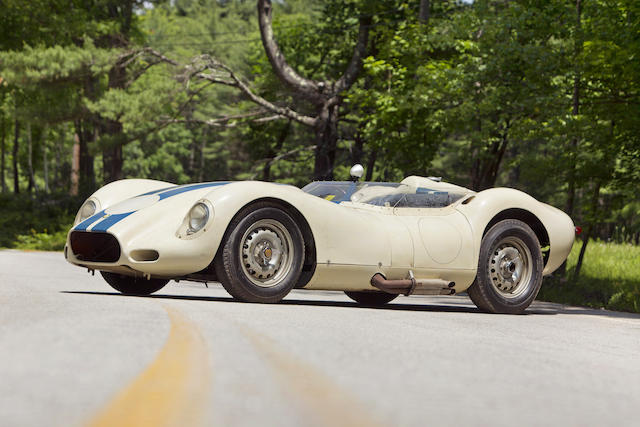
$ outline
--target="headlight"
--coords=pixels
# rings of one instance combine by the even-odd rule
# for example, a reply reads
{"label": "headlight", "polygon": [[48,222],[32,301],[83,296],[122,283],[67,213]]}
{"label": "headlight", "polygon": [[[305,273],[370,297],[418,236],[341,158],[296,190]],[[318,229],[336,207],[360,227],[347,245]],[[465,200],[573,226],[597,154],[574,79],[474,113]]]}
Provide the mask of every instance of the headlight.
{"label": "headlight", "polygon": [[210,214],[208,206],[204,203],[200,202],[192,207],[188,215],[188,222],[189,226],[187,232],[188,234],[192,234],[197,232],[201,230],[206,224],[209,219]]}
{"label": "headlight", "polygon": [[77,222],[80,222],[90,217],[96,213],[96,211],[97,207],[95,202],[91,200],[87,200],[82,206],[80,209],[79,214],[79,221]]}

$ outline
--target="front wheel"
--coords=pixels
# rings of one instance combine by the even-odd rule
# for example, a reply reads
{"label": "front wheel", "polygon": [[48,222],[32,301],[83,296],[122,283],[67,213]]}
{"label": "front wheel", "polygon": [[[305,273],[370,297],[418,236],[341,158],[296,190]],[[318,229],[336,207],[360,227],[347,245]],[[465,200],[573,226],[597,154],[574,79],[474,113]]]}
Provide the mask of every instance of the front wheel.
{"label": "front wheel", "polygon": [[304,243],[301,231],[294,220],[283,210],[268,203],[256,203],[240,212],[229,225],[230,232],[226,235],[220,251],[214,262],[216,273],[224,288],[236,299],[247,302],[270,303],[277,302],[284,298],[296,284],[300,276],[304,260]]}
{"label": "front wheel", "polygon": [[477,307],[485,311],[495,313],[518,314],[523,312],[533,301],[539,292],[542,282],[542,273],[544,265],[539,242],[536,235],[528,225],[518,220],[509,219],[499,222],[490,229],[482,239],[476,279],[468,290],[468,294]]}
{"label": "front wheel", "polygon": [[105,280],[111,287],[125,295],[144,296],[149,295],[163,288],[168,282],[168,280],[162,279],[148,279],[123,275],[109,272],[101,271],[101,274]]}

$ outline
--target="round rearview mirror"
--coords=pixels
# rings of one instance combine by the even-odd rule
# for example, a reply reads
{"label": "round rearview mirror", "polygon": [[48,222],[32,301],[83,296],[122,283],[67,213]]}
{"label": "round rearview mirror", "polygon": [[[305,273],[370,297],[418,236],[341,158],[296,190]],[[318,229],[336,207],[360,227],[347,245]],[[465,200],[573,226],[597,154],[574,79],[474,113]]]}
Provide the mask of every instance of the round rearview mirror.
{"label": "round rearview mirror", "polygon": [[355,164],[350,170],[350,174],[352,178],[358,179],[362,177],[364,170],[363,166],[360,164]]}

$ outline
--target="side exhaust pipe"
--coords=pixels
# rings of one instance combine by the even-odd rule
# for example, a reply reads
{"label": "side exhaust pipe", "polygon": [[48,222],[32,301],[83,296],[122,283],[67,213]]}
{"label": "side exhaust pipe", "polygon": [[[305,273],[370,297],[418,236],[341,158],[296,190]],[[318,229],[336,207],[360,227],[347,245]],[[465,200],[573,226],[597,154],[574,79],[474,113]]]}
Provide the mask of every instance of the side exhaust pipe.
{"label": "side exhaust pipe", "polygon": [[455,294],[455,282],[438,279],[415,279],[410,271],[410,279],[388,280],[380,273],[376,273],[371,279],[371,285],[385,292],[392,294],[419,295],[451,295]]}

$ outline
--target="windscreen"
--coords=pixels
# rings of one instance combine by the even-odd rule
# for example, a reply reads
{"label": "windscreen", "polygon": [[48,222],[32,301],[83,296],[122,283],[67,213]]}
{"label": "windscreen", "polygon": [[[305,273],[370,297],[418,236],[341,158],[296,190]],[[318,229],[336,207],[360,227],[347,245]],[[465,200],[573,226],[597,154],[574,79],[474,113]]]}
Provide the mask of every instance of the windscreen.
{"label": "windscreen", "polygon": [[405,184],[384,182],[362,182],[338,181],[316,181],[305,186],[302,190],[308,193],[336,203],[347,202],[360,203],[377,206],[400,208],[440,208],[448,206],[463,197],[463,194],[436,190],[427,188],[410,186]]}
{"label": "windscreen", "polygon": [[325,199],[337,203],[348,201],[355,201],[351,196],[365,188],[374,187],[383,188],[387,191],[393,191],[393,189],[401,185],[400,183],[374,182],[363,182],[341,181],[314,181],[301,189],[308,193]]}

